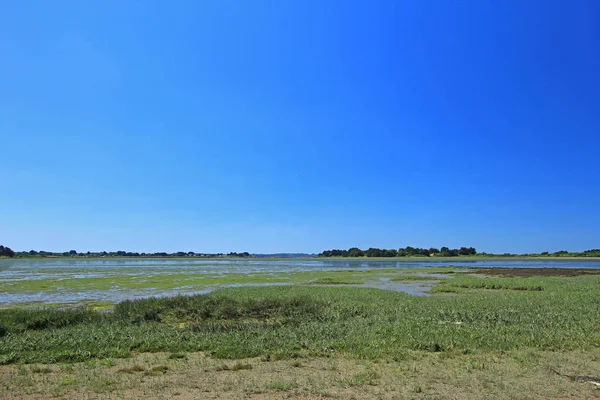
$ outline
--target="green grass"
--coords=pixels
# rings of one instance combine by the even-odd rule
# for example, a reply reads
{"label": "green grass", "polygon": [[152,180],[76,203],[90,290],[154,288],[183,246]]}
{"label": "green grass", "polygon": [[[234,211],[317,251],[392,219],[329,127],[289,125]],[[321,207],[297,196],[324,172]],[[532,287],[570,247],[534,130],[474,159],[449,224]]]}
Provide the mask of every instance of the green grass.
{"label": "green grass", "polygon": [[406,294],[374,289],[343,287],[292,286],[250,287],[225,289],[206,295],[184,296],[126,301],[116,305],[114,312],[103,313],[87,309],[0,310],[0,364],[69,362],[127,357],[136,352],[169,352],[175,355],[201,350],[215,358],[230,359],[257,357],[272,360],[312,356],[329,357],[341,355],[362,359],[404,359],[408,349],[435,352],[456,352],[501,351],[531,348],[541,350],[589,349],[600,346],[600,276],[512,278],[482,278],[468,275],[445,280],[433,289],[440,293],[468,293],[456,296],[413,297]]}
{"label": "green grass", "polygon": [[433,289],[430,293],[460,293],[462,289],[475,289],[498,290],[531,291],[543,291],[545,286],[552,285],[557,283],[556,278],[544,277],[546,278],[533,277],[523,278],[519,277],[503,278],[489,278],[473,277],[468,275],[453,278],[442,282]]}
{"label": "green grass", "polygon": [[314,281],[308,282],[309,285],[351,285],[362,284],[363,282],[364,281],[356,280],[347,280],[332,278],[321,278]]}

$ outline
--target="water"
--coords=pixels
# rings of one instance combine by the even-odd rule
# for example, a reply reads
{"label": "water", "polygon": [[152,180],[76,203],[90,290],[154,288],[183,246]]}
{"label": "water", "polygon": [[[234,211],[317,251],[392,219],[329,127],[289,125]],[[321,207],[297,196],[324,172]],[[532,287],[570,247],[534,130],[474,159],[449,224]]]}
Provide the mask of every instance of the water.
{"label": "water", "polygon": [[[69,304],[92,300],[113,302],[133,298],[138,298],[159,295],[173,295],[179,293],[204,293],[225,286],[240,286],[234,283],[226,285],[203,287],[183,284],[175,288],[159,289],[152,287],[122,288],[116,283],[107,290],[93,290],[93,288],[69,289],[61,288],[60,281],[75,278],[92,281],[96,279],[113,279],[117,281],[125,277],[142,280],[154,277],[168,276],[185,280],[187,276],[215,278],[236,274],[263,276],[322,271],[349,270],[358,271],[397,268],[401,269],[448,266],[482,268],[506,267],[511,268],[589,268],[600,269],[600,260],[596,259],[587,260],[577,259],[552,260],[542,259],[478,259],[474,260],[454,259],[433,260],[429,259],[386,260],[301,259],[269,260],[137,259],[14,259],[0,261],[0,291],[0,306],[5,306],[24,303],[45,304]],[[403,291],[417,295],[424,295],[431,284],[397,283],[382,280],[374,286],[384,289]],[[25,291],[11,290],[11,284],[35,280],[41,282],[49,279],[50,287],[35,291]]]}

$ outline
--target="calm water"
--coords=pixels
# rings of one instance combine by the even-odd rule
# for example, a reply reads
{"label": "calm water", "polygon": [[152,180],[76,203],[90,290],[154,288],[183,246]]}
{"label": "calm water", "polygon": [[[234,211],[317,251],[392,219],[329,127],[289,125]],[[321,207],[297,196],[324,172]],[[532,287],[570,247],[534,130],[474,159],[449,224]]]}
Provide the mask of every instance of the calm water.
{"label": "calm water", "polygon": [[[487,267],[538,268],[600,268],[600,260],[545,260],[541,259],[529,260],[446,260],[413,259],[404,261],[370,260],[326,260],[322,259],[254,260],[212,260],[192,259],[188,260],[150,259],[45,259],[41,260],[0,260],[0,284],[25,280],[39,280],[50,279],[54,281],[71,278],[105,278],[129,276],[136,277],[146,277],[158,275],[197,275],[224,276],[231,273],[260,274],[295,272],[326,271],[345,269],[366,270],[396,268],[420,268],[428,266]],[[141,289],[120,289],[116,287],[104,291],[51,289],[37,292],[22,292],[0,291],[0,305],[4,306],[19,303],[70,303],[88,300],[103,301],[118,301],[129,298],[136,298],[154,295],[171,295],[182,292],[191,293],[206,292],[206,288],[182,288],[159,290],[153,288]]]}

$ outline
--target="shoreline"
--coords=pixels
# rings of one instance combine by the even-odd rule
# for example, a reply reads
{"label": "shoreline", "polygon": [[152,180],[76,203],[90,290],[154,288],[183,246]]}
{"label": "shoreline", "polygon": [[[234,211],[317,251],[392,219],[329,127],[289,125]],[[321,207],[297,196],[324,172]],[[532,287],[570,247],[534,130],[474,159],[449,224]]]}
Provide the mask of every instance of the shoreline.
{"label": "shoreline", "polygon": [[490,261],[494,260],[503,261],[532,261],[537,260],[541,261],[545,260],[552,261],[599,261],[600,257],[563,257],[541,256],[468,256],[446,257],[150,257],[146,256],[132,257],[123,256],[113,257],[81,257],[59,256],[50,256],[48,257],[0,257],[0,261],[33,260],[143,260],[174,260],[178,261],[185,260],[230,261],[284,261],[288,260],[303,261],[326,261],[330,260],[335,261],[388,261],[441,262],[456,261],[460,262],[469,261]]}

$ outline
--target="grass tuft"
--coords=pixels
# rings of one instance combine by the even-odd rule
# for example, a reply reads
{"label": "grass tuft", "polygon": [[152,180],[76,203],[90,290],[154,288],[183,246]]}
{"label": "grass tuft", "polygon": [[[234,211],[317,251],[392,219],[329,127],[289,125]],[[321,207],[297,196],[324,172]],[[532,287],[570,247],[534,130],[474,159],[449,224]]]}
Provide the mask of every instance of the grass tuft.
{"label": "grass tuft", "polygon": [[119,369],[118,372],[123,373],[132,374],[136,372],[143,372],[147,370],[143,367],[139,365],[132,365],[134,366]]}
{"label": "grass tuft", "polygon": [[219,366],[214,370],[219,371],[231,371],[248,370],[253,369],[252,365],[248,363],[244,363],[238,362],[231,366],[224,364],[220,366]]}

